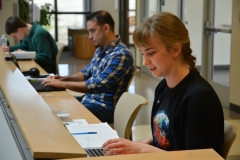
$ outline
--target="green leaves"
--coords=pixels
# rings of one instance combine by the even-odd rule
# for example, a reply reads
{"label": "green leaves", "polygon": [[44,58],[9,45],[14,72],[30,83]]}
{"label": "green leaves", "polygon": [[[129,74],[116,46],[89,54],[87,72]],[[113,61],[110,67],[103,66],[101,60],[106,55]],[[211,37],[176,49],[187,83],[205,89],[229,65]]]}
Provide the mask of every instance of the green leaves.
{"label": "green leaves", "polygon": [[[52,14],[53,11],[51,7],[52,7],[52,4],[48,3],[46,3],[40,7],[40,22],[39,20],[38,24],[46,26],[47,25],[49,26],[51,22],[51,18]],[[29,10],[29,5],[30,5],[34,2],[31,0],[18,0],[19,10],[19,18],[20,18],[27,23],[30,23],[29,15],[30,9]]]}
{"label": "green leaves", "polygon": [[40,20],[38,24],[43,25],[50,25],[52,13],[51,5],[52,6],[50,3],[45,3],[45,4],[41,6],[40,10],[40,14],[41,16]]}
{"label": "green leaves", "polygon": [[24,21],[27,23],[31,22],[30,21],[29,16],[29,5],[31,1],[32,3],[32,0],[18,0],[19,8],[19,17]]}

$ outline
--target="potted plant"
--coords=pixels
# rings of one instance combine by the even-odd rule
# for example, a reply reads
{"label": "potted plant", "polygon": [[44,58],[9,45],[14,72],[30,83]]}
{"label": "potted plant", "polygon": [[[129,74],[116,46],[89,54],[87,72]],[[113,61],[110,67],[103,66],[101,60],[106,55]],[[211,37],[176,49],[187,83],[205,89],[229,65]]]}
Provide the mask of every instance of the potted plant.
{"label": "potted plant", "polygon": [[[49,3],[46,3],[40,7],[40,22],[39,20],[38,24],[43,25],[50,25],[52,12],[51,6],[53,6]],[[29,5],[31,5],[33,1],[31,0],[18,0],[19,8],[19,17],[24,21],[27,23],[29,23],[30,22],[29,13],[30,12]]]}
{"label": "potted plant", "polygon": [[30,9],[29,11],[29,4],[33,1],[31,0],[18,0],[19,10],[19,18],[20,18],[27,23],[31,22],[30,21],[29,14]]}
{"label": "potted plant", "polygon": [[38,24],[43,25],[50,25],[50,24],[52,13],[51,5],[52,6],[50,3],[45,3],[45,4],[41,6],[40,11],[40,22],[39,20]]}

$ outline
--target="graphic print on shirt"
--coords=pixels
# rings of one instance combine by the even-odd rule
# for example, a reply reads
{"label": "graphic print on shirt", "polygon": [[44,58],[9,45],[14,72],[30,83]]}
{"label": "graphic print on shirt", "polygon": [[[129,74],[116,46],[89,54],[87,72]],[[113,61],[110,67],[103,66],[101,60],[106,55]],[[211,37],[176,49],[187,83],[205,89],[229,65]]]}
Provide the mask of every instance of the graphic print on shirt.
{"label": "graphic print on shirt", "polygon": [[157,116],[153,117],[153,133],[155,138],[154,141],[155,139],[155,144],[160,146],[157,147],[160,147],[164,149],[166,149],[170,144],[169,139],[168,141],[167,136],[169,133],[169,121],[168,117],[165,113],[164,111],[160,111],[155,115]]}

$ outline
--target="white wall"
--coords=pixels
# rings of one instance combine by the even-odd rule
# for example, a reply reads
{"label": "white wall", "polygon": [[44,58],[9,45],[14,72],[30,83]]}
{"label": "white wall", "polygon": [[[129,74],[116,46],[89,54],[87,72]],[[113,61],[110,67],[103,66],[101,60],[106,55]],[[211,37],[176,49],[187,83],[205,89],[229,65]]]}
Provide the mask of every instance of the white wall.
{"label": "white wall", "polygon": [[94,12],[100,10],[104,10],[110,13],[114,20],[115,24],[115,34],[119,34],[119,5],[117,9],[115,9],[115,1],[119,1],[117,0],[92,0],[91,3],[91,11]]}
{"label": "white wall", "polygon": [[13,3],[17,3],[19,1],[17,0],[2,0],[2,10],[0,10],[0,35],[5,34],[8,39],[10,43],[10,45],[14,45],[14,39],[6,34],[5,29],[5,23],[6,19],[10,17],[11,16],[13,16]]}

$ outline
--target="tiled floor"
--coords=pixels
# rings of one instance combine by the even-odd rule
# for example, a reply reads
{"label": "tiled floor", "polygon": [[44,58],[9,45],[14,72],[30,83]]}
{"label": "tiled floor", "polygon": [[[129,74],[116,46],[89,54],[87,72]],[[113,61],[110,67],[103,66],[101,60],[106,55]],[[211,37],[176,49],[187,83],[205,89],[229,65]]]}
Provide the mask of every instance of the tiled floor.
{"label": "tiled floor", "polygon": [[[157,84],[159,83],[160,79],[152,78],[154,77],[141,73],[137,73],[137,74],[131,84],[129,90],[129,92],[135,93],[144,96],[148,101],[148,105],[144,105],[141,109],[136,119],[132,128],[133,134],[133,140],[136,141],[140,141],[151,136],[150,119],[151,111],[151,107],[153,102],[154,96],[154,90]],[[77,72],[81,69],[86,66],[86,64],[91,60],[87,59],[78,59],[73,56],[70,53],[64,52],[61,57],[59,66],[60,70],[60,75],[64,76],[73,74]],[[240,160],[240,114],[235,113],[230,111],[229,110],[228,108],[224,108],[223,107],[225,120],[226,120],[232,124],[236,129],[237,127],[237,138],[234,143],[229,153],[229,155],[228,160]]]}

